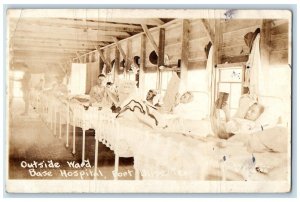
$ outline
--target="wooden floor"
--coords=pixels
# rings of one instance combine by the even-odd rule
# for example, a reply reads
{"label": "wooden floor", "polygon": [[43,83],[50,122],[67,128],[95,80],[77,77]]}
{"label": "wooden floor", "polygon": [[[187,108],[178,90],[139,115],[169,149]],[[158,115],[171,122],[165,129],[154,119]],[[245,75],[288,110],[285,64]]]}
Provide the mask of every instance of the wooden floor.
{"label": "wooden floor", "polygon": [[[55,136],[48,125],[44,122],[40,118],[33,108],[30,108],[29,115],[25,116],[19,115],[23,112],[24,104],[21,99],[15,99],[11,106],[9,128],[9,154],[8,173],[10,179],[64,179],[68,180],[77,179],[94,179],[93,175],[94,167],[94,152],[95,146],[94,131],[92,130],[87,131],[86,136],[86,153],[85,158],[89,160],[91,167],[90,169],[89,164],[82,168],[74,168],[67,163],[80,165],[81,161],[82,137],[82,132],[81,128],[76,128],[76,154],[72,155],[72,126],[69,137],[69,142],[70,146],[66,149],[66,125],[63,126],[62,138]],[[98,180],[109,180],[113,179],[114,159],[114,152],[99,142],[98,159]],[[133,158],[120,158],[119,176],[119,180],[134,180]],[[37,168],[33,170],[30,168],[23,168],[22,165],[34,163],[35,160],[38,163],[44,164],[43,168]],[[48,161],[59,164],[60,168],[45,168],[45,161],[49,166]],[[59,127],[57,125],[57,132]]]}

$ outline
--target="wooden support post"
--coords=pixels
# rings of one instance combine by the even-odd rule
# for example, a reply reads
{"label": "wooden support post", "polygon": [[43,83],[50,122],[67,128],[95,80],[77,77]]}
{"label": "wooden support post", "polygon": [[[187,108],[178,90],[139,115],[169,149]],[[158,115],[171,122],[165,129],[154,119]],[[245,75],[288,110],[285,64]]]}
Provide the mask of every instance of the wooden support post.
{"label": "wooden support post", "polygon": [[89,61],[89,54],[85,54],[87,55],[84,55],[84,63],[88,63]]}
{"label": "wooden support post", "polygon": [[[261,59],[261,63],[262,67],[261,68],[263,76],[270,67],[270,59],[271,41],[271,25],[272,21],[270,20],[265,19],[261,21],[263,22],[262,23],[260,35],[261,36],[260,43],[260,47],[261,53],[260,51]],[[268,86],[270,81],[269,82],[269,78],[265,77],[264,84],[265,82],[265,86]],[[266,89],[262,89],[260,90],[264,90]]]}
{"label": "wooden support post", "polygon": [[180,74],[181,82],[182,80],[186,87],[187,86],[188,74],[187,76],[188,71],[188,67],[189,49],[189,24],[188,20],[183,20],[182,28],[182,32],[181,49],[181,66],[180,70],[181,70]]}
{"label": "wooden support post", "polygon": [[139,79],[139,86],[141,94],[143,91],[144,93],[145,87],[144,79],[145,77],[145,71],[146,55],[146,37],[143,33],[141,36],[141,41],[140,58],[140,62]]}
{"label": "wooden support post", "polygon": [[104,63],[101,57],[100,58],[100,53],[98,53],[99,67],[99,73],[101,73],[104,66]]}
{"label": "wooden support post", "polygon": [[[105,57],[106,63],[105,64],[106,68],[106,72],[108,72],[110,70],[111,72],[112,67],[110,57],[110,49],[107,49],[105,52]],[[107,65],[108,64],[110,65]]]}
{"label": "wooden support post", "polygon": [[161,93],[162,85],[161,87],[162,83],[162,72],[159,67],[162,66],[164,66],[164,58],[165,42],[165,30],[164,28],[160,28],[159,33],[159,38],[158,55],[158,66],[157,70],[158,76],[158,88]]}
{"label": "wooden support post", "polygon": [[153,37],[149,31],[147,27],[147,25],[143,24],[141,24],[142,27],[146,35],[154,49],[154,50],[158,56],[158,46],[157,46]]}
{"label": "wooden support post", "polygon": [[94,52],[91,52],[89,55],[89,61],[90,63],[94,61]]}
{"label": "wooden support post", "polygon": [[127,74],[128,71],[131,67],[131,61],[130,63],[129,59],[132,54],[132,42],[129,38],[129,40],[127,40],[127,52],[126,50],[127,55],[126,53],[125,65],[127,72],[126,70],[127,78],[128,80],[131,73],[130,72]]}
{"label": "wooden support post", "polygon": [[260,44],[261,50],[261,57],[262,67],[264,68],[268,68],[270,64],[270,55],[271,37],[271,20],[264,20],[262,21],[261,36],[261,46]]}
{"label": "wooden support post", "polygon": [[211,116],[213,113],[214,101],[217,95],[215,94],[219,93],[217,91],[216,74],[216,68],[215,68],[220,62],[221,64],[221,54],[220,54],[222,50],[221,51],[222,45],[222,33],[223,35],[221,28],[221,21],[220,19],[216,19],[215,22],[215,32],[213,42],[213,46],[214,50],[213,55],[213,65],[211,81],[211,91],[209,101],[209,112]]}
{"label": "wooden support post", "polygon": [[118,48],[116,46],[115,51],[115,58],[114,69],[114,73],[113,71],[114,76],[113,79],[114,77],[114,82],[116,81],[116,77],[118,77],[118,73],[120,66],[119,68],[120,64],[120,53]]}
{"label": "wooden support post", "polygon": [[215,31],[214,38],[212,42],[213,43],[214,51],[213,57],[214,65],[217,65],[221,63],[221,56],[223,36],[221,28],[221,21],[220,19],[216,19],[215,22]]}

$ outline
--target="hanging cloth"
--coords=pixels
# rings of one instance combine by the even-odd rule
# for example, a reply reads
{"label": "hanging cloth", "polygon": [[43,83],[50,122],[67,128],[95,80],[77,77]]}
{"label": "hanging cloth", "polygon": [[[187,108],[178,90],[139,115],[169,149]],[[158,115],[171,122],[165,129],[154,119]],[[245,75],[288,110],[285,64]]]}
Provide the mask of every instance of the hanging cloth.
{"label": "hanging cloth", "polygon": [[255,95],[260,95],[264,94],[265,89],[263,88],[265,87],[264,82],[264,77],[261,62],[260,49],[259,45],[260,39],[260,34],[257,34],[256,38],[255,38],[249,58],[246,64],[245,79],[245,81],[244,86],[249,88],[249,90],[250,94]]}

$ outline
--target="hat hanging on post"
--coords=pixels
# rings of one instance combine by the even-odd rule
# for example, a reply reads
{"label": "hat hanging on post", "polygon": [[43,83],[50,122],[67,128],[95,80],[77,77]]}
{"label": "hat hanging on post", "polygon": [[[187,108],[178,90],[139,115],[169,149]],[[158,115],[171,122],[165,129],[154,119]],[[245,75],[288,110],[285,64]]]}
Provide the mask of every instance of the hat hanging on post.
{"label": "hat hanging on post", "polygon": [[253,44],[254,41],[258,33],[260,33],[260,28],[258,28],[254,31],[256,32],[251,32],[247,33],[244,37],[244,40],[246,44],[250,49],[250,53],[251,52]]}
{"label": "hat hanging on post", "polygon": [[206,58],[208,59],[209,52],[212,45],[211,41],[210,40],[209,43],[205,46],[204,51],[205,49]]}
{"label": "hat hanging on post", "polygon": [[125,60],[124,59],[120,62],[119,67],[119,68],[122,72],[124,70],[125,66]]}

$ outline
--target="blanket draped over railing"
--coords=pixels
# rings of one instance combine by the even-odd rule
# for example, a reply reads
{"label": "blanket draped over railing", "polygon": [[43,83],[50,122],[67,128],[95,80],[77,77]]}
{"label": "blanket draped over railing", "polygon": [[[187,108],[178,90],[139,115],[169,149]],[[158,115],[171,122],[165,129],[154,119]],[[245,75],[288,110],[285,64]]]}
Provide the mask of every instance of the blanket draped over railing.
{"label": "blanket draped over railing", "polygon": [[265,80],[264,73],[263,69],[267,67],[262,67],[261,61],[260,48],[260,34],[258,34],[255,39],[253,45],[252,49],[247,62],[246,64],[245,79],[244,87],[248,87],[249,89],[250,94],[258,95],[265,95]]}

